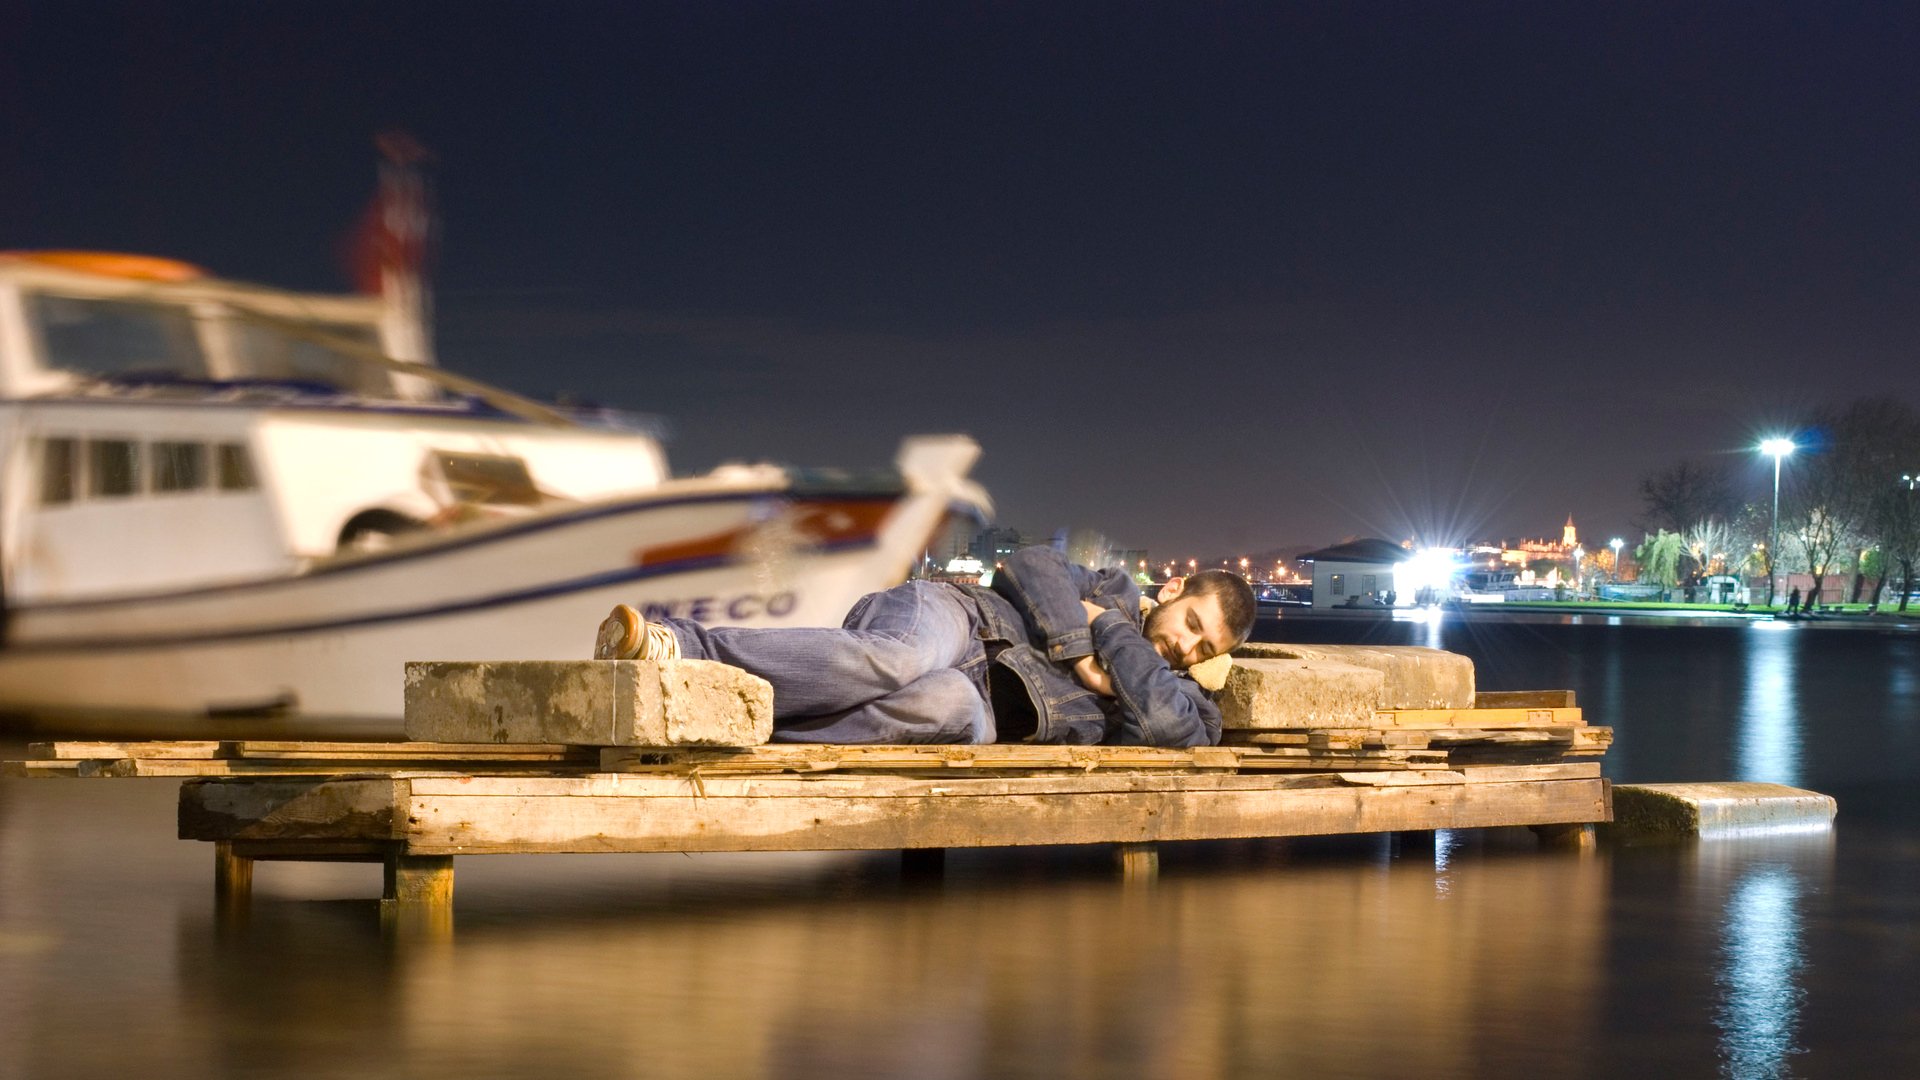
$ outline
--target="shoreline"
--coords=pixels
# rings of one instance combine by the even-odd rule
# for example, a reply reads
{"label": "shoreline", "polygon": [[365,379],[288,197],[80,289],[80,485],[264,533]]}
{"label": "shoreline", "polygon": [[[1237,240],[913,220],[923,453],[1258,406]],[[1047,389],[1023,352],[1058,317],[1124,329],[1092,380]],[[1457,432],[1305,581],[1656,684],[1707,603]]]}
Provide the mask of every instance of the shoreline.
{"label": "shoreline", "polygon": [[1911,633],[1920,631],[1920,607],[1911,607],[1907,613],[1824,613],[1809,617],[1785,618],[1772,611],[1735,612],[1724,608],[1666,608],[1652,609],[1610,605],[1541,602],[1467,606],[1377,609],[1283,609],[1277,616],[1262,614],[1260,622],[1270,624],[1301,620],[1350,620],[1424,622],[1460,620],[1467,622],[1527,622],[1593,626],[1652,625],[1837,629]]}

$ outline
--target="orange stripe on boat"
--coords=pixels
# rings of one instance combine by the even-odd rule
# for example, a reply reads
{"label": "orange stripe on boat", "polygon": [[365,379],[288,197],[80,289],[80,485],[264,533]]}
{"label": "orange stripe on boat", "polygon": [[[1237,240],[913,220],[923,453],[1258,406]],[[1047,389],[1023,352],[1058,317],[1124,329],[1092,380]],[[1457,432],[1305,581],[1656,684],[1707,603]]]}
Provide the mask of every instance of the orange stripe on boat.
{"label": "orange stripe on boat", "polygon": [[[870,539],[894,507],[893,501],[861,501],[809,502],[788,507],[785,512],[787,523],[798,537],[811,544],[824,545],[859,539]],[[742,542],[761,526],[748,525],[703,537],[635,550],[631,555],[635,565],[654,565],[664,562],[721,557],[733,554]]]}
{"label": "orange stripe on boat", "polygon": [[182,261],[152,256],[106,252],[60,250],[0,252],[0,259],[14,260],[104,276],[159,282],[178,282],[200,279],[209,276],[202,268]]}

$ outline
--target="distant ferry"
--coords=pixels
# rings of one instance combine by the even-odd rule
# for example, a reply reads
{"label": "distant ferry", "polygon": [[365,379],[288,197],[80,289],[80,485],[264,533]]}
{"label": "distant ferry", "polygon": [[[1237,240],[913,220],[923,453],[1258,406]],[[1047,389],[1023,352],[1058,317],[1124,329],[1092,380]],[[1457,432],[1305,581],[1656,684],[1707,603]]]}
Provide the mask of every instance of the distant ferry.
{"label": "distant ferry", "polygon": [[184,263],[138,256],[65,252],[0,253],[0,577],[6,621],[0,652],[0,710],[44,715],[280,715],[356,721],[397,733],[403,661],[425,659],[563,659],[589,656],[595,624],[615,601],[711,623],[769,626],[836,625],[858,596],[902,579],[951,510],[984,515],[986,495],[966,478],[979,449],[962,436],[907,439],[892,470],[855,473],[746,466],[673,480],[654,430],[630,417],[540,405],[432,366],[418,321],[375,297],[303,295],[216,279]]}

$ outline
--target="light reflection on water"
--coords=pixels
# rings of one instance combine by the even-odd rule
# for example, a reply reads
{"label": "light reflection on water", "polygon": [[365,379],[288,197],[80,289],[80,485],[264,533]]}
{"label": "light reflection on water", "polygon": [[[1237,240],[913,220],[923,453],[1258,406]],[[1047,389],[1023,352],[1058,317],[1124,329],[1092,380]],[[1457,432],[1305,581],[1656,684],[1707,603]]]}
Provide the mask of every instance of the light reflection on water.
{"label": "light reflection on water", "polygon": [[1752,873],[1740,880],[1727,904],[1723,948],[1725,963],[1718,980],[1724,995],[1715,1019],[1722,1031],[1724,1063],[1728,1076],[1745,1078],[1786,1075],[1788,1055],[1794,1051],[1794,1037],[1802,994],[1795,980],[1801,966],[1797,880],[1785,869],[1770,867]]}
{"label": "light reflection on water", "polygon": [[1722,1074],[1741,1079],[1793,1075],[1793,1058],[1804,1051],[1797,1041],[1806,994],[1802,978],[1805,966],[1804,907],[1808,896],[1831,889],[1835,853],[1831,832],[1747,836],[1703,841],[1694,848],[1695,871],[1707,901],[1721,897],[1720,963],[1715,980],[1720,996],[1713,1020],[1719,1030]]}
{"label": "light reflection on water", "polygon": [[1799,652],[1797,639],[1791,632],[1759,631],[1750,635],[1745,652],[1746,677],[1733,779],[1801,786],[1800,708],[1797,698]]}

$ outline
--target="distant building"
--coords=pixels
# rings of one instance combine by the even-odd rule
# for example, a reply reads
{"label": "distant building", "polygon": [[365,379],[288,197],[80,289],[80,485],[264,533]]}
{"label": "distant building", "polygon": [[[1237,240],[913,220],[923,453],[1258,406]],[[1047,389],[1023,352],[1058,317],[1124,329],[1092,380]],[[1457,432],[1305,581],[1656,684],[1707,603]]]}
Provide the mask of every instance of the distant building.
{"label": "distant building", "polygon": [[1027,545],[1025,538],[1017,529],[1005,527],[993,527],[978,532],[969,546],[968,554],[990,568],[1001,562],[1015,551]]}
{"label": "distant building", "polygon": [[1298,558],[1313,564],[1313,607],[1317,610],[1350,607],[1377,607],[1412,600],[1400,595],[1395,582],[1395,569],[1411,557],[1411,552],[1387,539],[1363,538],[1307,553]]}

